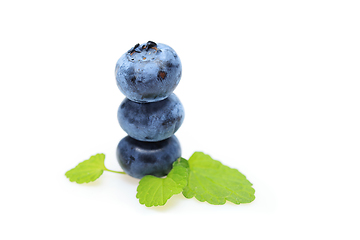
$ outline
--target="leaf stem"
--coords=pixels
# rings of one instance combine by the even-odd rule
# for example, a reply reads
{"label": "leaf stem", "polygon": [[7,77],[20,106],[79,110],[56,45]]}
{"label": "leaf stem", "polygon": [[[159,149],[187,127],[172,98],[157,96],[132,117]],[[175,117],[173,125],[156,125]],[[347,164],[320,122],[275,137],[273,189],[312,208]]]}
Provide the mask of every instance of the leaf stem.
{"label": "leaf stem", "polygon": [[115,171],[105,168],[104,170],[115,173],[123,174],[127,174],[125,172]]}

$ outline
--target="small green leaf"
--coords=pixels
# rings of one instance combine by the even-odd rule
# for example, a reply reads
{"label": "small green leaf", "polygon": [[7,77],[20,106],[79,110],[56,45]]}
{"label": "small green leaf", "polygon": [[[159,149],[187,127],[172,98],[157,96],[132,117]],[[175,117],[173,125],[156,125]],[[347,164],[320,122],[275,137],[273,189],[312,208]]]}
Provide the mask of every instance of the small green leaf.
{"label": "small green leaf", "polygon": [[178,186],[182,189],[187,185],[188,169],[189,166],[187,160],[183,158],[179,158],[178,160],[173,163],[173,168],[169,173],[167,177],[168,178],[170,178],[175,181]]}
{"label": "small green leaf", "polygon": [[66,177],[72,182],[75,182],[80,184],[83,183],[88,183],[94,181],[101,176],[104,170],[106,170],[104,163],[105,158],[105,154],[98,154],[91,156],[89,159],[84,161],[80,163],[74,168],[70,170],[65,173]]}
{"label": "small green leaf", "polygon": [[208,155],[201,152],[195,152],[188,161],[189,166],[188,171],[188,182],[183,191],[183,195],[187,198],[191,198],[195,196],[196,199],[202,202],[206,201],[211,204],[218,205],[223,205],[227,200],[236,204],[252,202],[255,198],[254,194],[255,190],[252,188],[252,184],[247,180],[245,176],[238,171],[222,164],[218,161],[214,160]]}
{"label": "small green leaf", "polygon": [[148,207],[155,206],[163,206],[173,195],[181,193],[183,189],[187,184],[187,180],[188,170],[185,166],[188,164],[185,159],[180,158],[173,163],[173,168],[165,178],[160,178],[149,175],[145,176],[140,180],[139,185],[137,189],[137,193],[136,197],[138,198],[140,203]]}

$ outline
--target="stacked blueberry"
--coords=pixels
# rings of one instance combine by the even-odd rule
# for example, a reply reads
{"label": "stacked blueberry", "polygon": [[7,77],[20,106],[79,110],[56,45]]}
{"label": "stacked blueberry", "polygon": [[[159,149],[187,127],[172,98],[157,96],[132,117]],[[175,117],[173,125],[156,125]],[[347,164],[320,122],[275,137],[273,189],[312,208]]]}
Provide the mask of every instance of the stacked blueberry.
{"label": "stacked blueberry", "polygon": [[116,153],[118,161],[123,170],[129,175],[136,178],[141,178],[146,175],[153,175],[159,177],[167,175],[172,167],[172,163],[181,156],[181,149],[179,141],[174,135],[181,125],[184,119],[184,110],[180,101],[173,92],[180,80],[182,71],[182,66],[179,58],[175,51],[170,47],[164,44],[157,44],[149,40],[146,44],[137,44],[127,52],[121,56],[117,63],[115,72],[118,88],[126,97],[121,104],[118,110],[118,120],[121,127],[128,135],[119,142]]}

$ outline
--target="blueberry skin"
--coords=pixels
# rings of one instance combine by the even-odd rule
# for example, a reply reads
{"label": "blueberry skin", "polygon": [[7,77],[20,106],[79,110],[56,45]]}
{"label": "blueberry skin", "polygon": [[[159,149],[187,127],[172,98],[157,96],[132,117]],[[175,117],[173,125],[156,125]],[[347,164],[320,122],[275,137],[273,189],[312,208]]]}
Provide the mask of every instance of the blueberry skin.
{"label": "blueberry skin", "polygon": [[128,136],[119,141],[116,152],[117,159],[122,169],[129,175],[135,178],[139,178],[140,179],[146,175],[152,175],[158,177],[166,176],[172,168],[172,164],[181,156],[181,149],[179,141],[175,136],[159,142],[146,142],[138,141]]}
{"label": "blueberry skin", "polygon": [[120,126],[128,135],[140,141],[150,141],[148,142],[160,141],[170,137],[179,129],[184,120],[185,114],[183,106],[175,94],[171,94],[169,97],[161,101],[149,103],[137,103],[132,101],[127,98],[123,100],[118,109],[118,113],[117,115]]}
{"label": "blueberry skin", "polygon": [[159,101],[166,98],[174,91],[180,80],[182,73],[182,64],[176,52],[170,47],[164,44],[157,44],[150,41],[141,45],[138,44],[120,57],[116,64],[115,73],[118,89],[128,98],[133,101],[142,103]]}

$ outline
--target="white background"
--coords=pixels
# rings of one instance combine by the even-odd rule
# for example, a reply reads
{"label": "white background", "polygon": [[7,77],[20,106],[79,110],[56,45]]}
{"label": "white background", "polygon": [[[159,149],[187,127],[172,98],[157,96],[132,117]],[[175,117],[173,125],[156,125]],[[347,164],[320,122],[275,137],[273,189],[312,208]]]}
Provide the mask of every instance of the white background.
{"label": "white background", "polygon": [[[282,1],[62,1],[0,1],[0,104],[1,194],[0,201],[1,239],[273,239],[360,239],[359,175],[360,145],[360,7],[359,1],[322,1],[316,0]],[[115,63],[120,56],[134,45],[149,40],[167,44],[174,48],[182,60],[183,76],[175,92],[182,102],[186,111],[185,121],[176,135],[182,143],[183,157],[189,158],[194,151],[202,151],[229,166],[239,169],[254,184],[256,199],[251,204],[215,206],[177,195],[170,199],[164,207],[150,208],[140,205],[135,197],[138,180],[122,175],[106,172],[95,183],[79,185],[69,182],[64,173],[95,153],[106,153],[106,167],[115,170],[121,170],[114,155],[117,142],[126,135],[118,124],[116,115],[118,106],[124,97],[117,88],[114,75]]]}

